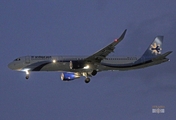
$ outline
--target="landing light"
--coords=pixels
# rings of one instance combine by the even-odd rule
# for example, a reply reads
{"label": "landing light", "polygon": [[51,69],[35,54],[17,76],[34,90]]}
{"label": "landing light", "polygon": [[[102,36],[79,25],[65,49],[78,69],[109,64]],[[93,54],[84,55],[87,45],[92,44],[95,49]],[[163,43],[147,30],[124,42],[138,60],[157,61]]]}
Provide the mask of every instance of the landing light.
{"label": "landing light", "polygon": [[51,61],[54,63],[56,63],[56,60]]}
{"label": "landing light", "polygon": [[26,72],[27,76],[29,74],[29,70],[31,69],[27,68],[22,70],[22,71]]}
{"label": "landing light", "polygon": [[87,65],[83,68],[85,69],[89,69],[90,67],[91,66]]}
{"label": "landing light", "polygon": [[26,71],[26,74],[29,75],[29,71]]}

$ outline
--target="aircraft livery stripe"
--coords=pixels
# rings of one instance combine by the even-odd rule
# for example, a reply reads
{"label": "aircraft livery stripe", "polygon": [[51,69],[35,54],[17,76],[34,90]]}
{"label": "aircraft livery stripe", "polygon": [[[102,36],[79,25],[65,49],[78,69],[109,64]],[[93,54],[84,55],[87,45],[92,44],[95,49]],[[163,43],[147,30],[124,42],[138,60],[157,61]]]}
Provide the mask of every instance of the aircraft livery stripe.
{"label": "aircraft livery stripe", "polygon": [[31,71],[39,71],[46,65],[52,62],[47,62],[49,63],[44,63],[38,66]]}
{"label": "aircraft livery stripe", "polygon": [[142,65],[146,65],[144,64],[151,63],[153,61],[151,60],[147,61],[141,63],[135,64],[130,64],[125,66],[119,65],[107,64],[103,63],[101,64],[109,67],[118,68],[125,68],[136,67]]}

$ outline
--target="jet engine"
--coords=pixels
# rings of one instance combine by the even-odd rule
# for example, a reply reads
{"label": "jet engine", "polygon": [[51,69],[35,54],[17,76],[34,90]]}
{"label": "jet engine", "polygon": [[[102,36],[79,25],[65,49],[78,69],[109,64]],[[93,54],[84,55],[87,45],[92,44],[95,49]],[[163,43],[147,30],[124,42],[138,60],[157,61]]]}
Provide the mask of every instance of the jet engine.
{"label": "jet engine", "polygon": [[79,73],[65,72],[61,74],[61,80],[66,81],[70,81],[75,79],[80,78],[80,74]]}
{"label": "jet engine", "polygon": [[85,63],[83,62],[85,61],[70,61],[70,69],[80,69],[84,68]]}

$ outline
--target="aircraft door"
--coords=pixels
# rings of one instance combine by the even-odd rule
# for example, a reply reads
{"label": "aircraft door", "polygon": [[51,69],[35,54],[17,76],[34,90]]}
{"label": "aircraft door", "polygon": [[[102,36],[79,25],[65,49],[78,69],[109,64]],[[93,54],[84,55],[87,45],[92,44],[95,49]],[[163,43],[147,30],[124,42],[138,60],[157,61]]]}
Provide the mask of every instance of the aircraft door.
{"label": "aircraft door", "polygon": [[30,56],[25,56],[25,63],[28,64],[30,63]]}

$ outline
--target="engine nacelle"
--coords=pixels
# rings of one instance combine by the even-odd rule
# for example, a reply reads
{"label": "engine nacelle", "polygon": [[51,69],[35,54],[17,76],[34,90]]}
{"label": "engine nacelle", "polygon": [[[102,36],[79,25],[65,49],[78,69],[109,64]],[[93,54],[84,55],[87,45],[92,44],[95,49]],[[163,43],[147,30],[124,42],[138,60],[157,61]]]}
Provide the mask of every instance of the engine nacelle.
{"label": "engine nacelle", "polygon": [[85,61],[70,61],[70,69],[80,69],[84,68],[85,63],[83,62]]}
{"label": "engine nacelle", "polygon": [[78,73],[67,72],[65,72],[61,74],[61,80],[66,81],[70,81],[81,77],[80,76]]}

